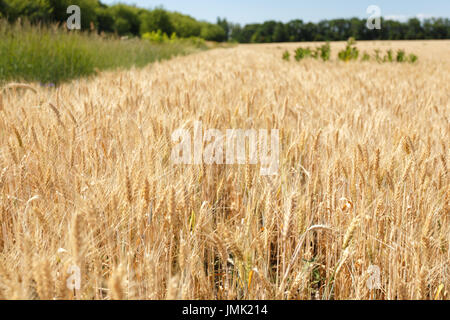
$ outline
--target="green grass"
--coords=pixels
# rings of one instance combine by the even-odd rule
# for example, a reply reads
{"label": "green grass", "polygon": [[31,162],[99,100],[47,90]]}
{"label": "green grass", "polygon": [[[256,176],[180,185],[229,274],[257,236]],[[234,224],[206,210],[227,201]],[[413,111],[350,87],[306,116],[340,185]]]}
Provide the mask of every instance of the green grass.
{"label": "green grass", "polygon": [[11,81],[19,81],[49,83],[57,84],[72,79],[95,74],[97,70],[107,70],[121,68],[142,67],[152,62],[170,58],[176,55],[188,54],[206,48],[205,43],[187,39],[162,43],[155,43],[147,40],[135,39],[122,40],[117,37],[83,33],[76,31],[71,31],[55,26],[50,27],[31,25],[26,23],[10,25],[5,21],[0,19],[0,83]]}

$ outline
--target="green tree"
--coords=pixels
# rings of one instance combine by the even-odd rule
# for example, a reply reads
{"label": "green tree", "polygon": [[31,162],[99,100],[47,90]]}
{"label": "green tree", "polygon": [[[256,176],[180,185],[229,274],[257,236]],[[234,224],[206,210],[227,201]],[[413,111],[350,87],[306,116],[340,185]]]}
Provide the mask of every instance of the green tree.
{"label": "green tree", "polygon": [[170,21],[174,28],[174,30],[179,37],[185,37],[183,38],[192,37],[199,37],[202,29],[202,24],[193,18],[189,16],[181,14],[177,12],[170,12],[169,15]]}
{"label": "green tree", "polygon": [[287,27],[282,23],[277,23],[274,29],[274,31],[272,39],[273,42],[284,42],[289,40],[289,36],[288,34]]}
{"label": "green tree", "polygon": [[289,40],[295,42],[302,41],[304,36],[303,33],[303,25],[304,25],[302,20],[292,20],[286,24]]}
{"label": "green tree", "polygon": [[11,22],[16,21],[19,17],[26,18],[32,22],[49,22],[51,19],[51,12],[52,10],[51,5],[48,0],[5,0],[0,2],[0,10],[7,19]]}
{"label": "green tree", "polygon": [[304,32],[305,36],[304,41],[313,41],[317,38],[316,37],[318,26],[313,23],[310,22],[304,25]]}
{"label": "green tree", "polygon": [[114,32],[114,23],[115,23],[113,14],[112,13],[107,7],[103,5],[96,9],[97,21],[97,26],[99,31],[102,32]]}
{"label": "green tree", "polygon": [[423,39],[424,35],[423,34],[423,28],[422,28],[420,20],[416,18],[411,18],[413,19],[409,19],[407,25],[408,25],[406,35],[405,34],[406,39]]}
{"label": "green tree", "polygon": [[244,42],[243,35],[243,29],[240,24],[236,23],[230,23],[230,37],[231,41]]}
{"label": "green tree", "polygon": [[207,23],[203,23],[200,35],[200,37],[206,40],[213,41],[219,41],[217,42],[225,41],[226,37],[225,31],[219,26],[215,24]]}
{"label": "green tree", "polygon": [[436,18],[431,18],[433,19],[429,19],[425,20],[424,24],[425,30],[429,31],[428,32],[428,38],[435,39],[449,39],[450,37],[450,20],[448,19]]}
{"label": "green tree", "polygon": [[160,8],[157,8],[151,11],[145,11],[141,14],[140,18],[141,22],[140,27],[140,31],[141,35],[147,32],[157,31],[160,30],[164,33],[171,35],[175,30],[173,26],[169,16],[166,11]]}
{"label": "green tree", "polygon": [[225,34],[225,40],[228,40],[230,36],[230,26],[228,22],[225,18],[223,19],[222,20],[219,16],[217,19],[217,25],[218,25],[224,30]]}
{"label": "green tree", "polygon": [[133,6],[123,5],[124,4],[120,4],[109,7],[108,10],[114,18],[114,23],[113,28],[116,33],[120,35],[139,35],[140,27],[140,21],[137,8]]}
{"label": "green tree", "polygon": [[33,23],[40,22],[66,22],[69,16],[66,11],[70,5],[78,5],[81,10],[82,29],[90,28],[91,23],[95,23],[99,31],[110,32],[115,32],[120,35],[138,35],[146,32],[160,30],[168,35],[174,32],[180,37],[201,37],[207,40],[222,41],[230,40],[245,43],[254,42],[258,43],[271,42],[300,41],[332,41],[343,40],[353,37],[359,40],[390,40],[413,39],[450,39],[450,20],[441,18],[426,19],[422,22],[415,18],[402,22],[382,19],[382,30],[369,30],[366,26],[366,20],[357,18],[325,20],[315,23],[305,23],[301,20],[293,20],[285,24],[274,21],[268,21],[258,24],[239,25],[228,22],[225,18],[217,18],[216,24],[198,21],[190,16],[175,12],[168,12],[161,8],[150,10],[140,9],[134,6],[120,4],[107,7],[98,0],[0,0],[0,17],[6,17],[11,23],[20,17],[28,19]]}
{"label": "green tree", "polygon": [[81,28],[89,30],[91,23],[97,24],[97,19],[96,10],[99,6],[98,0],[47,0],[51,7],[51,16],[53,21],[57,21],[62,23],[66,22],[69,16],[67,12],[67,8],[72,5],[76,5],[80,7],[81,13]]}

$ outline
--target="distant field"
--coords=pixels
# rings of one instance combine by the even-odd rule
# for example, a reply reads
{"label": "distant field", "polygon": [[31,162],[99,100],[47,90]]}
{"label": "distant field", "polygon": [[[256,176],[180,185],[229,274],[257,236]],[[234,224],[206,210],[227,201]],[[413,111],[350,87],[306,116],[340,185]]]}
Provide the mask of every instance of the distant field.
{"label": "distant field", "polygon": [[[65,83],[54,89],[35,86],[12,86],[0,91],[0,298],[73,299],[450,299],[450,177],[448,172],[450,151],[450,41],[358,42],[358,47],[371,53],[374,48],[404,49],[419,56],[417,63],[337,62],[337,49],[345,43],[332,43],[332,60],[327,62],[309,59],[285,62],[281,57],[284,50],[313,44],[242,45],[226,49],[220,48],[153,64],[141,69],[101,72],[98,76]],[[258,165],[174,165],[169,158],[173,145],[170,136],[178,128],[192,129],[195,120],[202,121],[203,129],[280,129],[279,175],[271,177],[260,176]],[[68,291],[66,284],[74,265],[81,269],[81,289]]]}

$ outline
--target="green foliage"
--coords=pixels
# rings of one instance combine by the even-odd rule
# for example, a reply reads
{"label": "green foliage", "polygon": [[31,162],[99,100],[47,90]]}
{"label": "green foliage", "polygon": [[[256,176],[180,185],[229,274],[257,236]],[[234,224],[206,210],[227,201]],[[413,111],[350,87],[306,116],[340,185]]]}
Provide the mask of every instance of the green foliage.
{"label": "green foliage", "polygon": [[[53,83],[58,82],[65,77],[70,78],[78,76],[78,73],[86,73],[93,72],[92,64],[95,57],[93,54],[89,54],[88,48],[83,44],[82,39],[77,33],[73,32],[66,34],[36,28],[16,26],[10,28],[4,22],[0,21],[1,26],[0,33],[0,80],[5,80],[22,79],[30,81],[52,82]],[[20,34],[20,38],[16,37]]]}
{"label": "green foliage", "polygon": [[220,42],[226,40],[226,36],[225,32],[220,26],[213,24],[207,23],[203,23],[201,28],[200,37],[206,40],[212,41],[216,41]]}
{"label": "green foliage", "polygon": [[8,18],[9,22],[14,22],[19,18],[26,19],[32,23],[43,22],[58,22],[62,23],[66,22],[69,16],[67,13],[67,8],[71,5],[76,5],[80,7],[81,13],[81,22],[82,28],[89,29],[91,24],[97,22],[97,10],[100,6],[98,0],[3,0],[0,4],[0,10],[4,16]]}
{"label": "green foliage", "polygon": [[49,4],[50,4],[52,17],[51,18],[52,21],[57,21],[61,23],[65,23],[70,15],[67,12],[67,8],[71,5],[76,5],[80,7],[81,13],[81,27],[85,30],[89,30],[91,23],[96,24],[97,20],[97,16],[96,11],[99,7],[99,2],[96,0],[48,0]]}
{"label": "green foliage", "polygon": [[166,43],[172,40],[176,40],[177,38],[175,33],[174,32],[170,38],[169,37],[166,33],[164,33],[160,30],[157,31],[153,31],[142,34],[142,39],[157,43]]}
{"label": "green foliage", "polygon": [[450,39],[450,19],[435,18],[422,21],[414,18],[406,22],[393,21],[382,19],[382,30],[369,30],[366,26],[366,19],[350,18],[352,19],[342,19],[324,20],[317,23],[305,23],[301,20],[293,20],[285,24],[273,21],[269,21],[259,24],[251,24],[243,26],[237,25],[233,25],[231,33],[231,38],[237,41],[246,43],[251,42],[270,42],[288,41],[296,42],[303,41],[339,41],[348,39],[350,37],[360,40],[389,40],[412,39]]}
{"label": "green foliage", "polygon": [[284,24],[280,23],[277,23],[274,29],[274,31],[272,39],[273,42],[284,42],[288,41],[289,36],[287,28]]}
{"label": "green foliage", "polygon": [[331,55],[331,50],[330,45],[327,41],[327,43],[319,47],[318,50],[320,57],[323,61],[327,61],[329,60]]}
{"label": "green foliage", "polygon": [[408,60],[410,63],[415,63],[418,59],[418,57],[414,54],[410,54]]}
{"label": "green foliage", "polygon": [[0,17],[7,17],[10,23],[22,18],[35,23],[42,22],[47,24],[54,22],[65,23],[69,16],[66,11],[70,5],[78,5],[81,10],[81,24],[82,30],[90,30],[93,25],[99,33],[106,32],[115,33],[121,36],[139,36],[143,34],[160,30],[164,33],[169,34],[176,32],[181,38],[200,37],[206,40],[215,41],[227,41],[231,28],[230,24],[224,19],[219,19],[217,24],[198,21],[191,17],[177,12],[169,12],[161,8],[156,8],[152,10],[142,9],[130,5],[120,4],[109,6],[103,4],[98,0],[0,0]]}
{"label": "green foliage", "polygon": [[[298,61],[309,57],[317,59],[320,58],[324,61],[330,60],[331,56],[331,48],[329,43],[327,43],[314,49],[300,47],[295,50],[294,55],[295,60]],[[411,54],[406,59],[406,54],[404,50],[398,50],[395,60],[392,50],[388,50],[383,58],[381,58],[379,49],[375,49],[374,52],[375,53],[374,57],[377,62],[392,62],[396,61],[400,63],[403,62],[408,61],[412,63],[416,62],[418,59],[417,55]],[[353,38],[349,38],[345,49],[340,51],[338,54],[338,59],[346,62],[353,60],[357,60],[359,55],[359,51],[356,46],[356,42]],[[361,61],[370,61],[370,55],[364,51]],[[289,61],[290,53],[286,50],[282,55],[283,60]]]}
{"label": "green foliage", "polygon": [[308,57],[312,58],[317,59],[320,57],[323,61],[327,61],[330,59],[331,55],[331,50],[330,45],[327,41],[327,43],[317,48],[313,49],[312,49],[308,47],[304,48],[300,47],[295,50],[295,55],[294,57],[296,61],[299,61],[303,59]]}
{"label": "green foliage", "polygon": [[338,53],[338,58],[343,61],[347,62],[351,60],[357,60],[359,55],[359,51],[356,47],[356,42],[354,38],[350,37],[347,42],[346,48]]}
{"label": "green foliage", "polygon": [[7,18],[11,23],[19,18],[28,18],[31,22],[46,21],[50,21],[52,14],[52,8],[48,0],[2,0],[0,3],[0,16],[2,15]]}
{"label": "green foliage", "polygon": [[[390,50],[387,50],[385,55],[382,60],[384,62],[395,62],[395,61],[399,63],[407,62],[407,61],[412,63],[416,62],[419,58],[414,54],[409,54],[408,58],[404,50],[398,50],[396,55],[394,58],[394,54],[393,51],[389,49]],[[379,53],[380,51],[378,50],[378,60],[380,63],[381,59],[379,57]]]}
{"label": "green foliage", "polygon": [[140,22],[138,9],[136,7],[120,4],[109,7],[108,10],[110,13],[114,20],[113,29],[117,34],[122,36],[125,35],[139,35],[140,27]]}
{"label": "green foliage", "polygon": [[97,28],[103,32],[114,32],[115,28],[114,27],[115,23],[115,19],[112,10],[109,10],[109,8],[99,7],[96,9],[97,21]]}
{"label": "green foliage", "polygon": [[394,60],[393,55],[393,51],[389,49],[390,50],[387,50],[386,54],[383,59],[384,62],[393,62]]}
{"label": "green foliage", "polygon": [[141,21],[140,30],[141,35],[147,32],[154,32],[159,30],[167,34],[171,34],[176,31],[173,25],[167,12],[162,9],[158,8],[151,11],[144,11],[140,17]]}
{"label": "green foliage", "polygon": [[231,30],[230,25],[226,19],[222,19],[218,17],[217,20],[217,25],[221,27],[224,30],[225,34],[225,40],[228,41],[229,39],[230,32]]}
{"label": "green foliage", "polygon": [[181,38],[177,37],[176,33],[172,33],[170,37],[165,33],[160,30],[156,31],[148,32],[142,35],[142,39],[158,44],[185,44],[192,47],[200,49],[206,49],[207,47],[204,39],[197,37]]}
{"label": "green foliage", "polygon": [[370,55],[368,53],[364,52],[362,57],[361,60],[364,61],[369,61],[370,59]]}
{"label": "green foliage", "polygon": [[179,36],[183,38],[194,37],[199,37],[201,32],[202,24],[193,18],[192,17],[175,12],[169,12],[170,21],[174,28],[174,32]]}
{"label": "green foliage", "polygon": [[185,40],[175,41],[171,38],[169,42],[157,43],[137,39],[121,40],[115,37],[104,37],[91,33],[76,32],[54,27],[42,27],[32,26],[28,23],[10,25],[5,20],[0,20],[0,81],[38,81],[44,83],[59,83],[63,81],[83,76],[95,75],[96,69],[100,70],[120,68],[141,67],[156,60],[167,59],[175,55],[184,54],[198,50],[202,46],[195,40]]}
{"label": "green foliage", "polygon": [[382,62],[382,59],[380,55],[380,51],[379,49],[375,49],[374,51],[375,55],[375,60],[378,62]]}
{"label": "green foliage", "polygon": [[405,52],[404,50],[400,50],[397,52],[396,61],[402,63],[400,62],[404,62],[406,61],[406,57]]}
{"label": "green foliage", "polygon": [[299,61],[305,58],[310,57],[312,56],[312,52],[310,48],[309,47],[305,48],[300,47],[295,50],[295,55],[294,57],[296,61]]}
{"label": "green foliage", "polygon": [[344,40],[350,37],[360,40],[389,40],[412,39],[450,39],[450,18],[434,18],[421,21],[415,18],[403,22],[381,19],[382,30],[367,30],[366,25],[366,20],[357,18],[325,20],[315,23],[306,23],[297,19],[284,23],[271,20],[263,23],[242,25],[230,23],[225,19],[218,18],[216,24],[198,21],[191,17],[177,12],[169,12],[161,8],[157,8],[153,10],[141,9],[134,6],[119,4],[108,6],[103,4],[98,0],[0,0],[0,16],[7,17],[10,22],[14,22],[19,18],[25,18],[34,23],[40,22],[49,23],[57,22],[62,23],[66,22],[68,17],[66,10],[69,5],[78,5],[81,9],[82,29],[89,30],[92,22],[99,32],[115,32],[120,35],[127,35],[138,36],[143,33],[160,30],[169,34],[175,32],[181,37],[202,37],[207,40],[224,41],[230,40],[243,43],[260,43],[294,41],[333,41]]}

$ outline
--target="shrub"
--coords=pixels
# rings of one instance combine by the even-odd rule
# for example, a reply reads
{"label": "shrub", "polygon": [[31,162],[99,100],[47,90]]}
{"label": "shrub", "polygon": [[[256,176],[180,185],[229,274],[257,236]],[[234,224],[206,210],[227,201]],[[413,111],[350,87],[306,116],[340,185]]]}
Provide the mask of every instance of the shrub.
{"label": "shrub", "polygon": [[382,57],[381,59],[380,52],[382,52],[378,49],[376,49],[374,50],[375,54],[375,58],[377,62],[382,62]]}
{"label": "shrub", "polygon": [[142,35],[142,39],[152,41],[150,42],[160,43],[169,42],[173,37],[176,38],[176,36],[174,33],[171,38],[165,33],[164,33],[160,30],[155,31],[147,32]]}
{"label": "shrub", "polygon": [[323,61],[327,61],[329,60],[331,55],[331,50],[330,45],[327,41],[327,43],[318,48],[319,53],[320,51],[320,56]]}
{"label": "shrub", "polygon": [[370,55],[368,53],[364,52],[361,60],[364,61],[369,61],[370,59]]}
{"label": "shrub", "polygon": [[[305,58],[310,57],[317,59],[320,57],[323,61],[328,61],[331,56],[331,48],[329,43],[327,43],[314,49],[300,47],[296,49],[294,57],[297,62]],[[407,58],[405,50],[398,50],[395,58],[392,50],[387,50],[385,55],[381,57],[379,49],[374,49],[374,57],[377,62],[392,62],[396,61],[400,63],[408,61],[411,63],[417,62],[418,58],[415,54],[410,54]],[[345,49],[340,51],[338,55],[339,60],[347,62],[353,60],[357,60],[359,56],[359,51],[356,46],[356,42],[354,38],[349,38],[346,45]],[[367,52],[364,51],[360,61],[369,61],[371,57]],[[289,51],[284,51],[282,58],[288,61],[290,57]]]}
{"label": "shrub", "polygon": [[403,50],[399,50],[397,53],[396,61],[399,62],[405,62],[406,60],[405,51]]}
{"label": "shrub", "polygon": [[190,44],[197,48],[199,48],[206,49],[207,47],[204,39],[199,37],[196,37],[192,36],[192,37],[181,39],[180,41],[189,43]]}
{"label": "shrub", "polygon": [[299,61],[305,58],[313,56],[310,48],[303,48],[299,47],[301,48],[297,48],[295,52],[295,56],[294,57],[296,61]]}
{"label": "shrub", "polygon": [[415,63],[418,59],[418,57],[414,54],[410,54],[409,57],[409,59],[408,59],[410,63]]}
{"label": "shrub", "polygon": [[384,62],[393,62],[394,58],[393,60],[393,52],[392,50],[388,50],[386,53],[386,54],[383,59]]}
{"label": "shrub", "polygon": [[351,60],[357,60],[359,55],[359,50],[355,47],[356,42],[354,38],[349,38],[347,42],[346,48],[338,53],[338,56],[340,60],[347,62]]}

